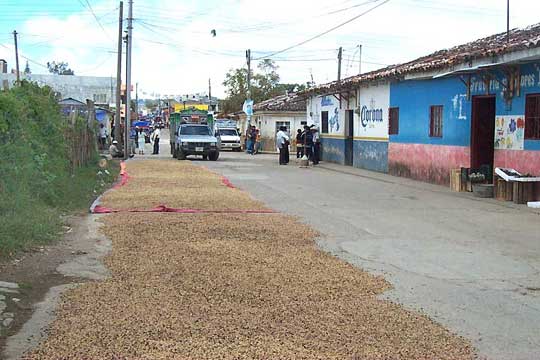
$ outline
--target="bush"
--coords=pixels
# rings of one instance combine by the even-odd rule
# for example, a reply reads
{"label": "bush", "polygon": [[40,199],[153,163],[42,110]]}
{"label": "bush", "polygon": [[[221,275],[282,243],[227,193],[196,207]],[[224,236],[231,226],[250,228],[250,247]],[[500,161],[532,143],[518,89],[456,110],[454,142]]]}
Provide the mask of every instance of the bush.
{"label": "bush", "polygon": [[4,92],[0,92],[0,175],[0,252],[0,257],[5,256],[25,247],[50,241],[57,236],[61,226],[60,213],[87,206],[93,195],[114,179],[117,169],[109,169],[108,174],[102,172],[98,176],[97,153],[93,153],[89,165],[79,169],[72,169],[69,159],[70,145],[65,136],[69,126],[67,120],[61,113],[54,92],[49,88],[23,81],[20,86]]}

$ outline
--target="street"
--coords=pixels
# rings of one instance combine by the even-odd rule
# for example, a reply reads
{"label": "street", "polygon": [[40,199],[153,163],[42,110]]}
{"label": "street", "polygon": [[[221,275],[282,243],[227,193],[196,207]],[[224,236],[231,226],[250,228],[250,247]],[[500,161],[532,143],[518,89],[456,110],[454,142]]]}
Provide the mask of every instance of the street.
{"label": "street", "polygon": [[[538,350],[537,325],[540,319],[539,274],[540,246],[537,235],[538,212],[454,193],[445,188],[404,179],[327,164],[318,167],[300,168],[293,158],[288,166],[278,166],[277,155],[222,152],[219,161],[203,161],[199,158],[182,161],[170,158],[166,141],[162,140],[160,155],[139,156],[127,162],[129,184],[106,194],[100,204],[122,212],[106,216],[104,233],[112,240],[113,254],[104,261],[113,278],[100,284],[89,283],[69,293],[50,336],[30,358],[79,357],[86,353],[96,356],[166,356],[173,354],[189,358],[278,356],[288,358],[342,358],[346,356],[397,356],[404,359],[429,358],[469,358],[467,345],[417,314],[423,314],[472,343],[481,356],[490,359],[533,359]],[[181,209],[203,210],[201,214],[125,213],[126,209],[149,209],[158,205]],[[377,277],[353,271],[311,250],[310,239],[315,239],[319,248]],[[221,175],[250,194],[222,185]],[[168,327],[189,340],[189,346],[167,331]],[[335,294],[340,300],[336,303],[325,295],[330,286]],[[98,330],[117,339],[106,345]],[[366,353],[347,345],[350,341],[367,347]],[[318,333],[318,326],[333,328],[338,338],[325,331]],[[303,327],[310,328],[316,339],[306,340]],[[135,346],[123,333],[143,342],[145,346]],[[68,335],[74,325],[81,330],[78,336]],[[376,341],[377,346],[367,345],[366,336]],[[250,243],[255,239],[264,240],[266,245]],[[285,215],[265,213],[273,209]],[[421,346],[410,349],[409,341]],[[224,248],[222,240],[233,241]],[[178,329],[175,320],[186,325]],[[321,261],[319,271],[312,266]],[[227,322],[226,331],[218,330]],[[252,304],[243,309],[245,300]],[[398,334],[407,333],[405,340]]]}
{"label": "street", "polygon": [[493,200],[488,201],[450,192],[446,188],[361,170],[326,164],[323,168],[301,169],[292,162],[288,167],[277,166],[277,156],[265,155],[252,157],[242,154],[227,154],[217,163],[207,162],[201,163],[228,177],[232,182],[279,211],[298,216],[324,235],[317,241],[321,247],[372,273],[383,275],[394,287],[382,296],[402,304],[407,308],[423,311],[435,320],[471,340],[481,353],[491,359],[534,359],[540,346],[540,339],[537,335],[540,318],[540,244],[538,232],[539,215],[524,207],[508,207]]}

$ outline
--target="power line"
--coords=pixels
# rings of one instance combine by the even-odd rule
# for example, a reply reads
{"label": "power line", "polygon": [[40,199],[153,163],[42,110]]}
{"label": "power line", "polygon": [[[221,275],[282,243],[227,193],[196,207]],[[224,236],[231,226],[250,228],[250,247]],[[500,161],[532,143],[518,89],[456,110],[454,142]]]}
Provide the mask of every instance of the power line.
{"label": "power line", "polygon": [[[89,10],[98,24],[101,29],[110,40],[113,41],[113,40],[107,32],[101,23],[99,19],[96,15],[89,1],[90,0],[85,0]],[[82,7],[85,7],[81,0],[78,1],[84,6]]]}
{"label": "power line", "polygon": [[381,3],[371,8],[356,16],[321,33],[301,42],[284,49],[262,57],[253,60],[260,60],[265,58],[269,58],[278,54],[280,54],[297,47],[305,44],[323,36],[361,17],[365,15],[383,5],[389,2],[391,0],[386,0]]}

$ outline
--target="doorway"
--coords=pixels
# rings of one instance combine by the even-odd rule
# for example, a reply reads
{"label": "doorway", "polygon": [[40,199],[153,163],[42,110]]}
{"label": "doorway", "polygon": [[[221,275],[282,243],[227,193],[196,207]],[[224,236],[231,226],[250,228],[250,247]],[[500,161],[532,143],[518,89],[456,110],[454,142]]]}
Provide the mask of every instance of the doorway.
{"label": "doorway", "polygon": [[345,152],[344,157],[345,157],[344,161],[346,166],[353,166],[353,161],[354,145],[353,141],[354,135],[354,110],[346,110],[345,129]]}
{"label": "doorway", "polygon": [[496,100],[494,96],[474,96],[472,103],[471,141],[471,168],[476,169],[484,169],[490,172],[488,175],[493,175],[494,157],[495,120],[496,114]]}

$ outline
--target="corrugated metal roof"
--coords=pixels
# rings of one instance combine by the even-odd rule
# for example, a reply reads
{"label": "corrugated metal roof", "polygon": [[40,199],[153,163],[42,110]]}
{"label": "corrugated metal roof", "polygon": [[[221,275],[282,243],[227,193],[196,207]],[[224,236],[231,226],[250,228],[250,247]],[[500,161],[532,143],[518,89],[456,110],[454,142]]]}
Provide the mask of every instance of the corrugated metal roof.
{"label": "corrugated metal roof", "polygon": [[301,93],[303,95],[315,93],[325,93],[363,83],[380,80],[396,78],[402,78],[404,75],[444,69],[474,60],[540,47],[540,23],[521,29],[514,29],[510,31],[509,41],[507,41],[507,32],[497,34],[471,42],[448,49],[441,50],[406,63],[394,65],[363,74],[347,78],[340,81],[336,81],[314,87]]}

